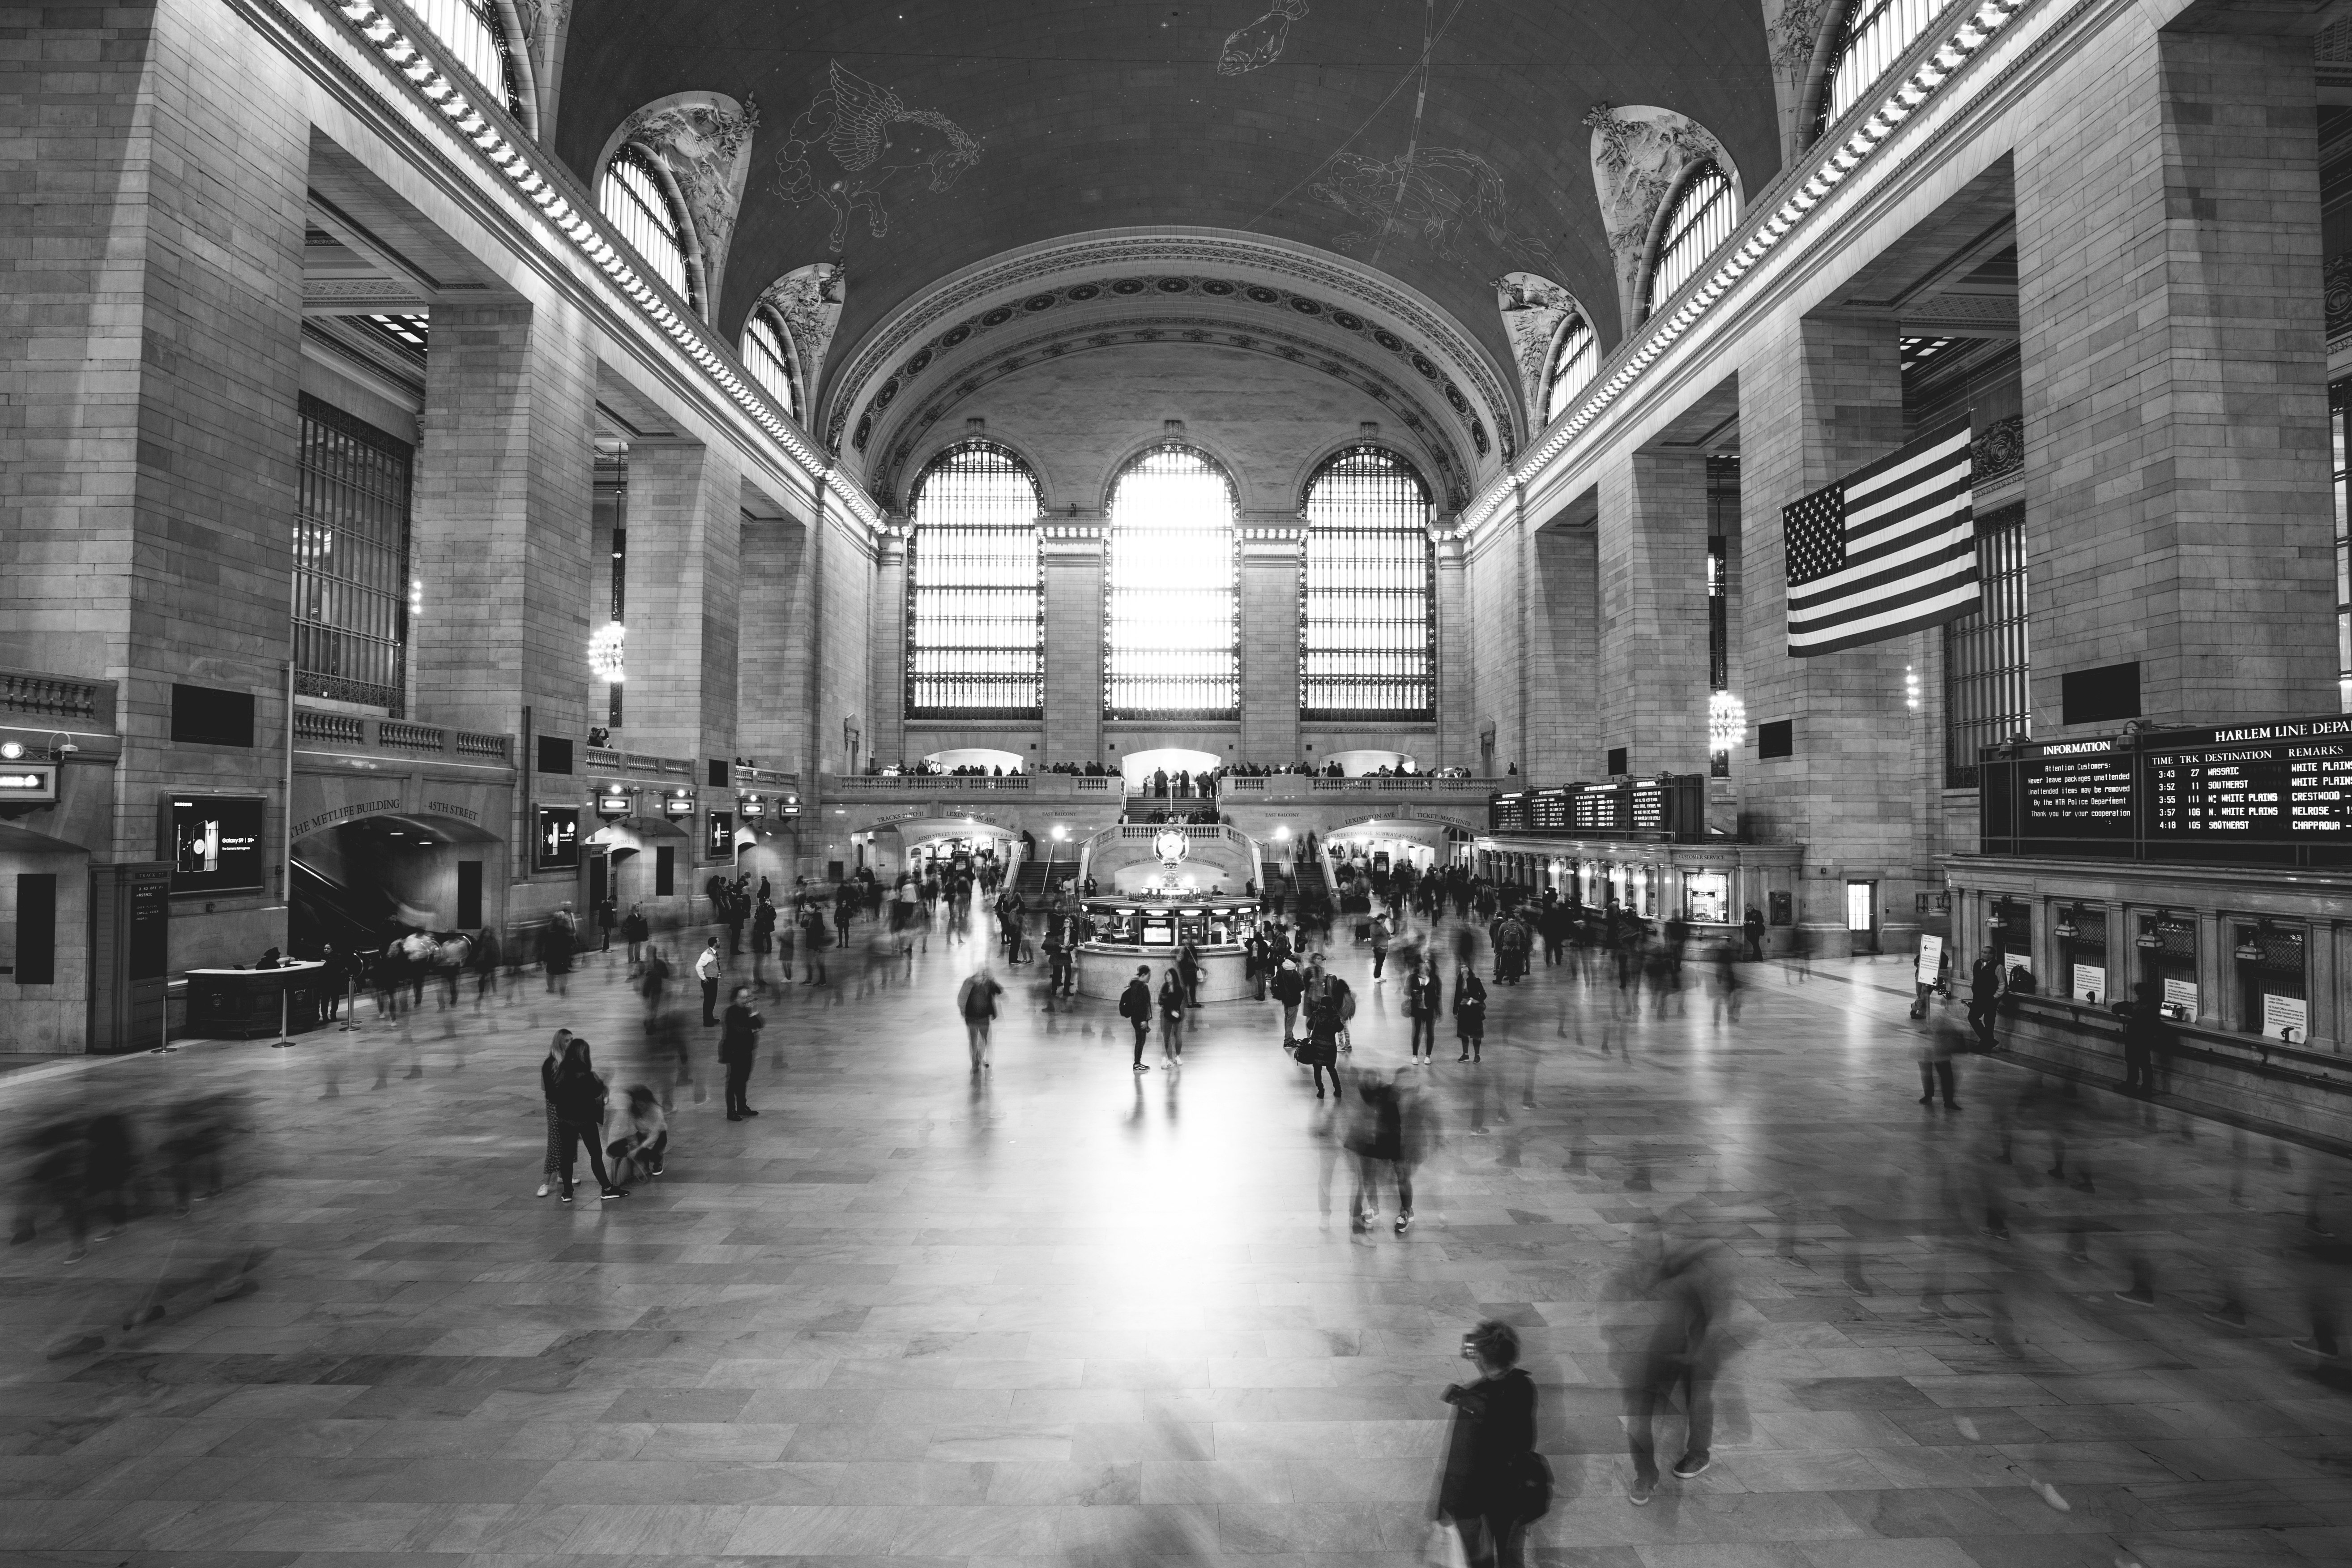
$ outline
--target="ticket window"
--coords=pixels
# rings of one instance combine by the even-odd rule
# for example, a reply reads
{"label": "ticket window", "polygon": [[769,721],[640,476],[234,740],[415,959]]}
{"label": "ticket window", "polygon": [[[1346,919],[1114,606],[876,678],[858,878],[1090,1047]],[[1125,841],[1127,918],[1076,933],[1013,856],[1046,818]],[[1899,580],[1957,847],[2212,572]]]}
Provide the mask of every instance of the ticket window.
{"label": "ticket window", "polygon": [[1999,950],[2005,975],[2015,969],[2023,968],[2031,974],[2033,962],[2032,911],[2029,905],[2003,899],[1992,904],[1988,927],[1989,935],[1988,945]]}
{"label": "ticket window", "polygon": [[1730,921],[1729,877],[1723,872],[1691,872],[1685,879],[1687,918],[1695,924],[1725,924]]}
{"label": "ticket window", "polygon": [[2308,1040],[2308,994],[2305,933],[2301,927],[2239,923],[2235,929],[2233,957],[2239,979],[2240,1029],[2294,1045]]}
{"label": "ticket window", "polygon": [[2160,1008],[2166,1016],[2177,1022],[2194,1022],[2199,1016],[2197,928],[2194,920],[2155,913],[2139,914],[2136,942],[2140,982],[2154,985]]}
{"label": "ticket window", "polygon": [[2058,973],[2053,983],[2063,981],[2069,999],[2100,1005],[2111,1002],[2107,975],[2106,913],[2103,910],[2058,910],[2054,930],[2057,943]]}

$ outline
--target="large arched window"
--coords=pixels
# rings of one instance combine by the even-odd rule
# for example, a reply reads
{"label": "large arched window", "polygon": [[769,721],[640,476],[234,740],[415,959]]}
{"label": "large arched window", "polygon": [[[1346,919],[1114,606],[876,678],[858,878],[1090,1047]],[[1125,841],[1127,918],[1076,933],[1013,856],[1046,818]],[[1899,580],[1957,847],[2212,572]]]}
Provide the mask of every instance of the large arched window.
{"label": "large arched window", "polygon": [[1301,594],[1301,710],[1306,720],[1426,720],[1434,714],[1433,547],[1427,531],[1431,505],[1427,489],[1412,468],[1385,449],[1360,445],[1323,462],[1307,484],[1303,514],[1307,531]]}
{"label": "large arched window", "polygon": [[1697,166],[1684,182],[1663,226],[1644,307],[1644,315],[1672,299],[1698,271],[1713,252],[1729,237],[1737,222],[1737,198],[1730,178],[1711,160]]}
{"label": "large arched window", "polygon": [[689,281],[687,230],[649,154],[631,142],[617,148],[605,168],[599,186],[599,206],[653,271],[690,304],[697,305]]}
{"label": "large arched window", "polygon": [[1852,109],[1955,0],[1852,0],[1832,47],[1820,92],[1820,110],[1814,132],[1816,137]]}
{"label": "large arched window", "polygon": [[755,308],[746,325],[742,340],[742,353],[745,363],[756,381],[782,404],[793,419],[802,417],[789,332],[773,310],[765,305]]}
{"label": "large arched window", "polygon": [[1545,423],[1556,420],[1566,411],[1575,395],[1592,380],[1600,365],[1600,346],[1597,335],[1581,313],[1569,317],[1555,345],[1549,366]]}
{"label": "large arched window", "polygon": [[1034,475],[1017,455],[994,443],[969,439],[943,452],[927,465],[912,489],[908,558],[907,706],[909,719],[1037,717],[1042,713],[1043,595],[1037,521],[1042,501]]}
{"label": "large arched window", "polygon": [[1108,515],[1108,575],[1106,606],[1105,716],[1113,719],[1137,717],[1224,720],[1238,716],[1237,497],[1224,469],[1195,448],[1171,443],[1137,457],[1121,473],[1113,488]]}
{"label": "large arched window", "polygon": [[407,0],[415,15],[478,83],[499,97],[500,104],[520,118],[522,107],[505,26],[494,0]]}

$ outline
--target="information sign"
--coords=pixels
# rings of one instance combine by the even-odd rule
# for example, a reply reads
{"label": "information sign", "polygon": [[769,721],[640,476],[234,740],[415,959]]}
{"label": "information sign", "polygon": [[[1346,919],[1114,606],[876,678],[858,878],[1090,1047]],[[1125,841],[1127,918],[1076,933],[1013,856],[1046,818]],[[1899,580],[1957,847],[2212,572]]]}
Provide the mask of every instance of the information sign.
{"label": "information sign", "polygon": [[2104,966],[2076,963],[2072,966],[2072,993],[2074,999],[2095,1004],[2099,1002],[2105,988],[2105,972]]}
{"label": "information sign", "polygon": [[2168,978],[2163,981],[2162,1009],[2176,1021],[2193,1022],[2196,1016],[2198,1005],[2198,988],[2194,981]]}
{"label": "information sign", "polygon": [[2264,993],[2262,997],[2263,1035],[2291,1044],[2306,1040],[2308,1033],[2308,1004],[2305,998]]}
{"label": "information sign", "polygon": [[1922,985],[1932,985],[1937,984],[1943,962],[1944,938],[1935,934],[1922,934],[1915,971],[1916,983]]}

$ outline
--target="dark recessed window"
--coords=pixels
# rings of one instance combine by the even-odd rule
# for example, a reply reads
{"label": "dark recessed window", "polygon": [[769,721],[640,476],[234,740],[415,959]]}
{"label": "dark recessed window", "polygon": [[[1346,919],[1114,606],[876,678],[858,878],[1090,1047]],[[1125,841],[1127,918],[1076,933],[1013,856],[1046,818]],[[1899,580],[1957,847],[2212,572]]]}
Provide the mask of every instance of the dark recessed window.
{"label": "dark recessed window", "polygon": [[707,781],[709,787],[721,789],[730,784],[730,764],[726,760],[707,758]]}
{"label": "dark recessed window", "polygon": [[2140,665],[2134,661],[2062,674],[2062,723],[2068,725],[2116,722],[2141,716]]}
{"label": "dark recessed window", "polygon": [[538,769],[540,773],[569,775],[573,772],[572,743],[569,739],[543,735],[538,738]]}
{"label": "dark recessed window", "polygon": [[1759,758],[1767,759],[1793,756],[1793,720],[1784,720],[1761,723],[1758,727]]}
{"label": "dark recessed window", "polygon": [[254,744],[255,699],[249,692],[174,684],[173,688],[172,738],[175,743],[188,743],[250,747]]}
{"label": "dark recessed window", "polygon": [[1607,750],[1605,771],[1610,775],[1617,775],[1628,773],[1628,748],[1619,747]]}

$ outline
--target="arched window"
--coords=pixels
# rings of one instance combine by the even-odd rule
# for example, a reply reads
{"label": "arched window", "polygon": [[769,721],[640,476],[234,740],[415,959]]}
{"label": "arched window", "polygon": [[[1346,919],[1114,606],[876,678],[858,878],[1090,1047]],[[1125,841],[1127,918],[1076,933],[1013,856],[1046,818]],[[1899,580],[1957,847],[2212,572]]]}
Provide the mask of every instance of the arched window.
{"label": "arched window", "polygon": [[521,107],[505,27],[494,0],[407,0],[413,13],[478,84],[497,95],[502,106],[520,119]]}
{"label": "arched window", "polygon": [[1043,592],[1037,521],[1042,501],[1034,475],[1017,455],[994,443],[971,439],[947,449],[927,465],[912,489],[908,557],[907,704],[908,718],[1037,717],[1042,713]]}
{"label": "arched window", "polygon": [[1138,457],[1122,471],[1113,488],[1108,516],[1108,576],[1106,598],[1105,716],[1231,720],[1238,715],[1238,505],[1233,483],[1223,468],[1193,447],[1170,443]]}
{"label": "arched window", "polygon": [[1712,160],[1699,165],[1684,182],[1664,225],[1644,306],[1644,315],[1673,298],[1697,272],[1717,247],[1728,238],[1737,222],[1737,199],[1729,178]]}
{"label": "arched window", "polygon": [[1814,131],[1816,138],[1853,107],[1955,0],[1852,0],[1832,48],[1821,88],[1820,110]]}
{"label": "arched window", "polygon": [[1558,419],[1567,409],[1570,401],[1597,374],[1601,359],[1598,337],[1581,314],[1570,317],[1556,343],[1549,363],[1545,423]]}
{"label": "arched window", "polygon": [[635,144],[623,144],[607,163],[599,188],[599,206],[653,271],[690,304],[695,304],[689,282],[687,229],[648,154]]}
{"label": "arched window", "polygon": [[756,308],[747,322],[742,340],[742,355],[755,380],[784,406],[793,418],[801,418],[799,394],[795,380],[790,334],[772,309],[762,306]]}
{"label": "arched window", "polygon": [[1301,716],[1311,721],[1427,719],[1434,715],[1435,626],[1433,611],[1434,551],[1427,531],[1431,504],[1427,489],[1412,468],[1385,449],[1361,445],[1339,453],[1320,466],[1307,485],[1303,513],[1307,531],[1301,595]]}

